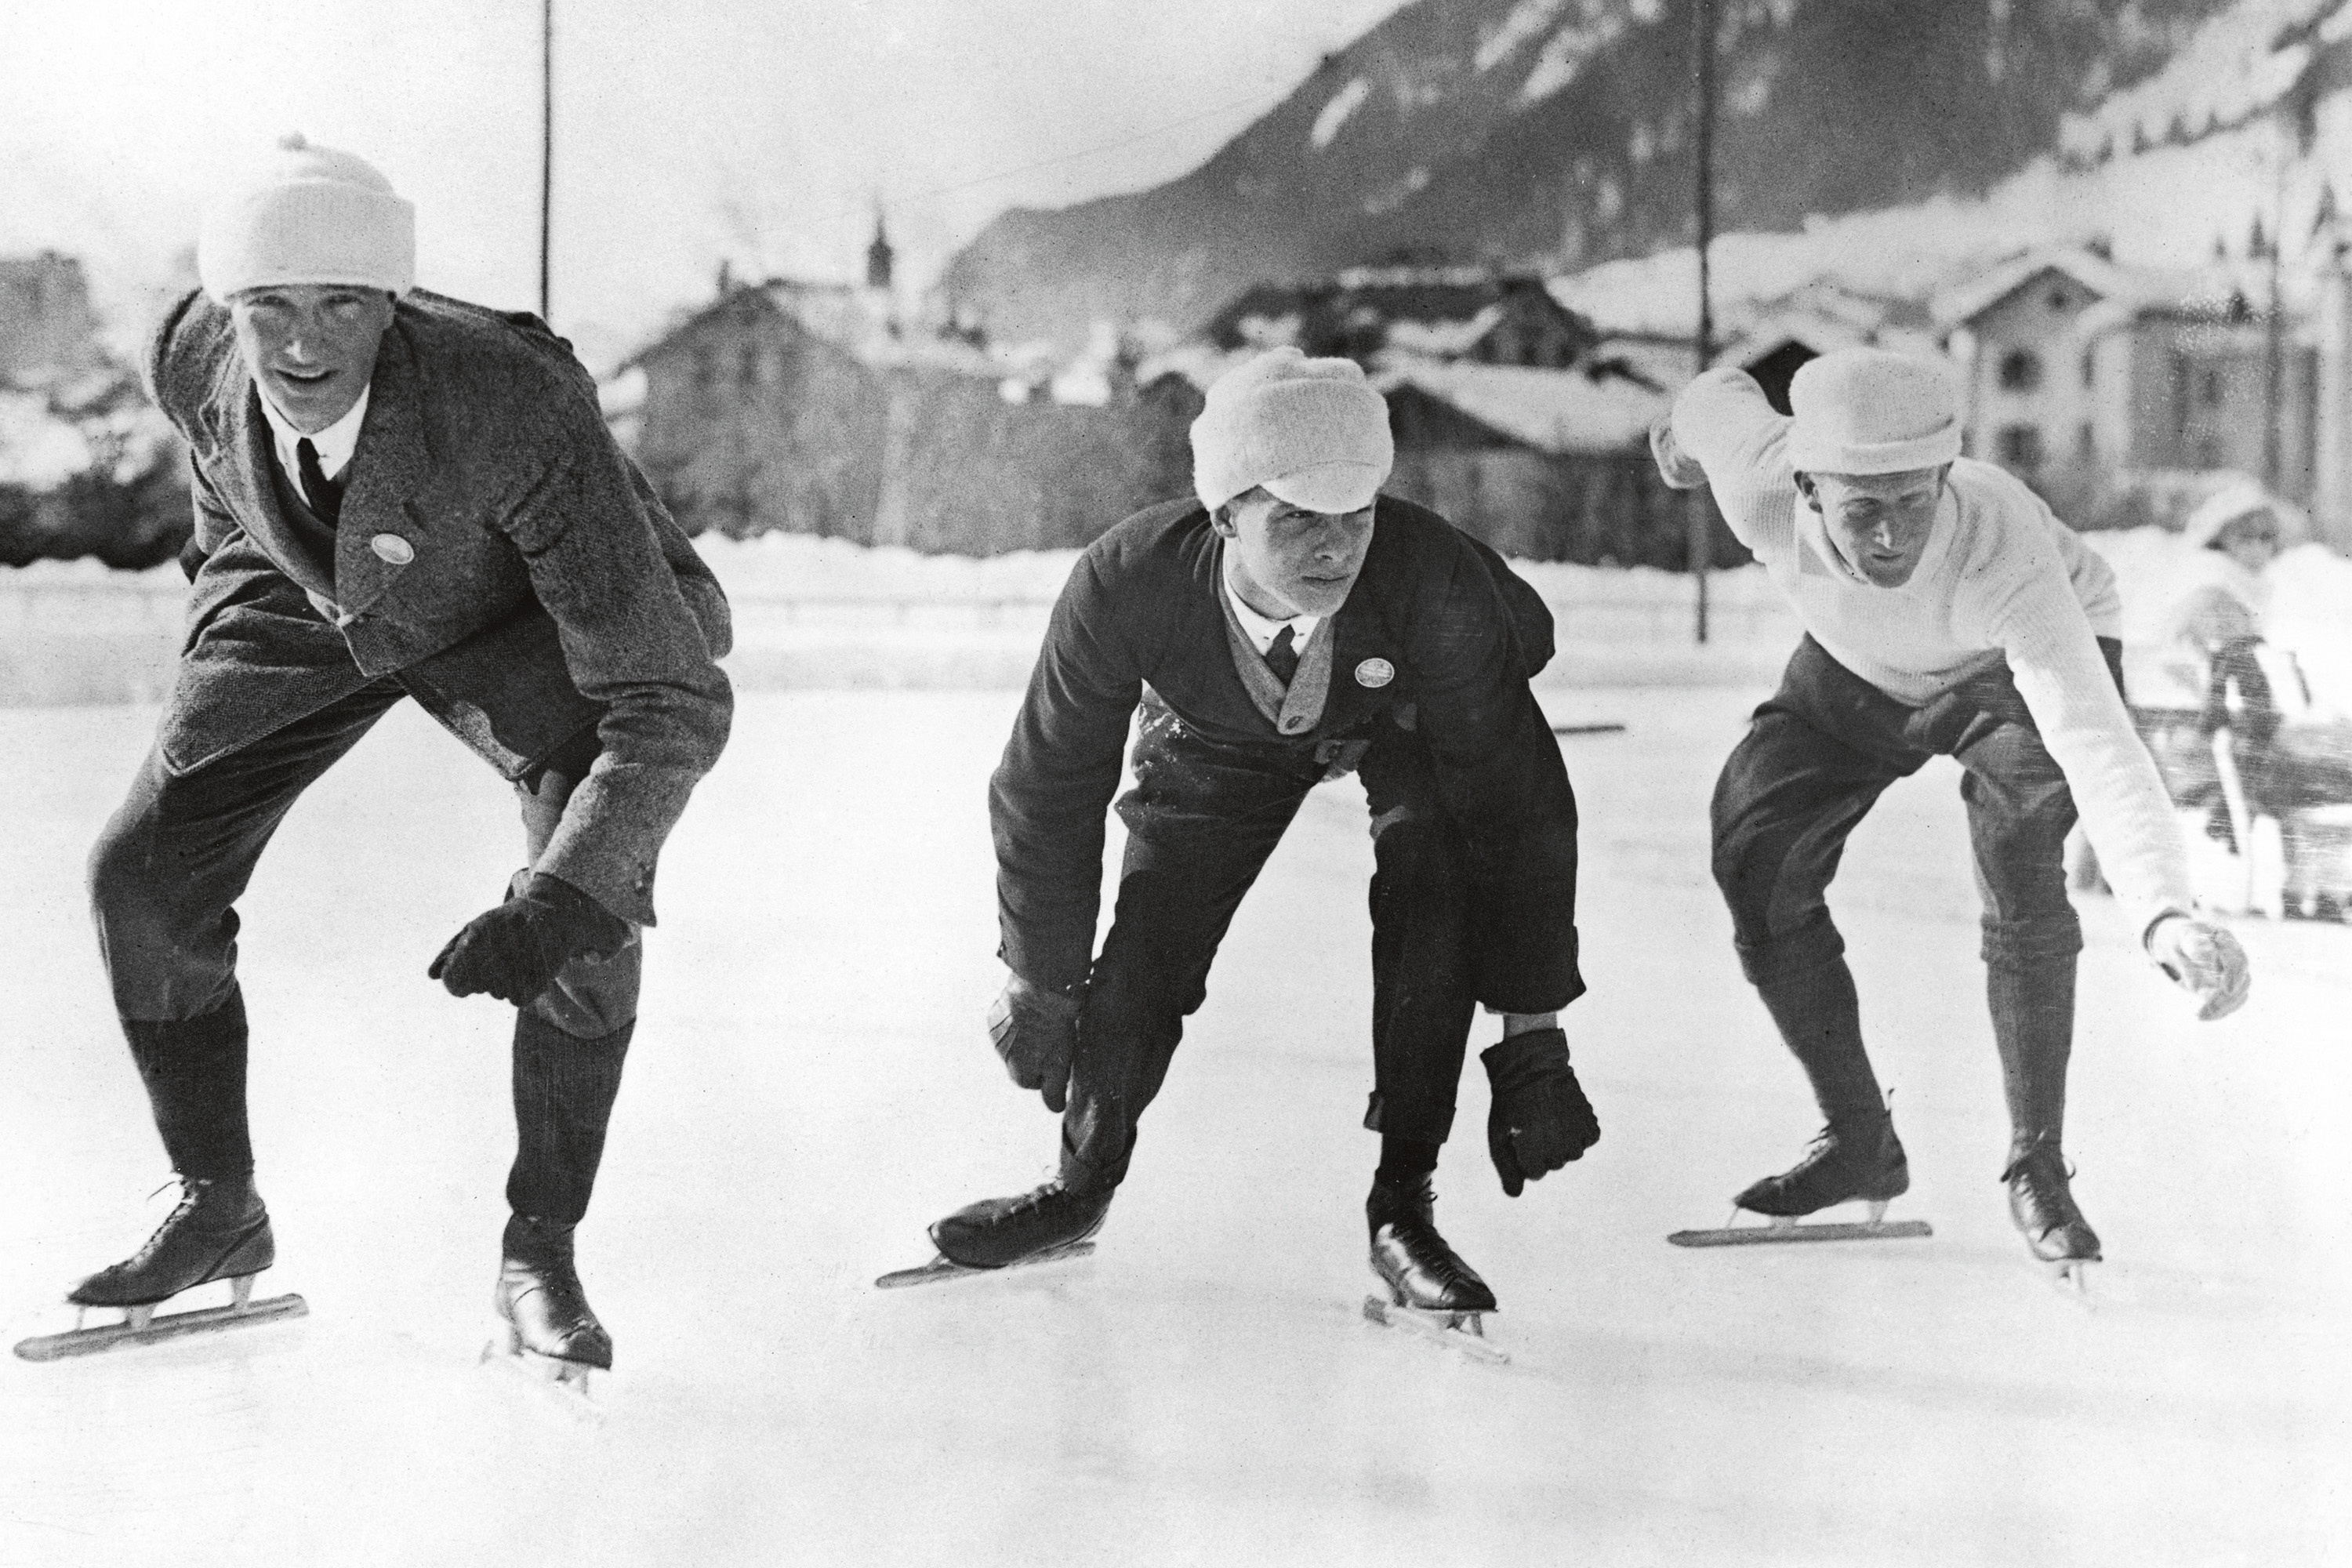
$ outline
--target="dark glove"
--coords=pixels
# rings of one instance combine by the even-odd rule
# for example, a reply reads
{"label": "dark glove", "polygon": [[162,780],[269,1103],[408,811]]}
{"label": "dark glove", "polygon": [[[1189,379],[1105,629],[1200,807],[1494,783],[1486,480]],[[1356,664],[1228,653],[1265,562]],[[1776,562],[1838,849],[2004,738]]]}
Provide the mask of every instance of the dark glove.
{"label": "dark glove", "polygon": [[631,928],[589,895],[556,878],[533,872],[522,890],[469,922],[444,947],[429,967],[428,977],[441,980],[453,995],[464,996],[485,992],[519,1006],[528,1006],[544,993],[562,966],[576,958],[607,958],[626,945]]}
{"label": "dark glove", "polygon": [[986,1019],[991,1038],[1014,1082],[1023,1089],[1041,1089],[1046,1108],[1057,1113],[1065,1110],[1067,1082],[1076,1046],[1082,1000],[1038,987],[1013,973],[990,1010]]}
{"label": "dark glove", "polygon": [[1492,1098],[1487,1131],[1490,1153],[1507,1196],[1518,1196],[1525,1184],[1580,1157],[1601,1136],[1597,1120],[1571,1067],[1564,1033],[1556,1027],[1512,1036],[1480,1054],[1489,1076]]}

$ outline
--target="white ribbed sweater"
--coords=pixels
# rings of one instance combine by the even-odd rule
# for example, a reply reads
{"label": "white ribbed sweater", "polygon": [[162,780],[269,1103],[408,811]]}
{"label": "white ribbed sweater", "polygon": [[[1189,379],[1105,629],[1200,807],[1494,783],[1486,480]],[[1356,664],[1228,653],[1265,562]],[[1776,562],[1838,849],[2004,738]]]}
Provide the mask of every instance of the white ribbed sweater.
{"label": "white ribbed sweater", "polygon": [[1676,399],[1671,421],[1675,445],[1702,467],[1731,531],[1758,558],[1816,641],[1842,665],[1899,701],[1917,707],[2003,658],[2049,752],[2062,768],[2105,873],[2141,931],[2166,908],[2189,908],[2184,857],[2166,792],[2115,688],[2095,637],[2119,635],[2121,605],[2112,572],[2021,482],[1994,465],[1958,458],[1924,556],[1902,587],[1880,588],[1849,568],[1830,542],[1822,517],[1802,500],[1785,454],[1789,420],[1774,412],[1753,379],[1736,370],[1716,370],[1692,382]]}

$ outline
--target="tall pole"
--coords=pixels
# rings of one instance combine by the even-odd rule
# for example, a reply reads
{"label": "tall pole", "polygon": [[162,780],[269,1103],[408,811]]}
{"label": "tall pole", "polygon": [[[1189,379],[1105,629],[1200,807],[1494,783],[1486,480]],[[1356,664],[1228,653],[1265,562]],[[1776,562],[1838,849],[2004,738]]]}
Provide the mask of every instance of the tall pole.
{"label": "tall pole", "polygon": [[[1697,278],[1698,281],[1697,322],[1694,342],[1696,372],[1707,370],[1713,353],[1711,299],[1710,250],[1714,226],[1712,167],[1717,39],[1715,0],[1694,0],[1697,113],[1695,146]],[[1696,586],[1695,640],[1703,646],[1708,639],[1708,572],[1711,552],[1711,504],[1705,486],[1687,492],[1686,551]]]}
{"label": "tall pole", "polygon": [[553,0],[542,0],[542,133],[540,209],[539,313],[542,321],[549,321],[551,312],[551,238],[552,133],[552,20]]}
{"label": "tall pole", "polygon": [[2263,477],[2265,487],[2277,494],[2282,484],[2282,377],[2284,355],[2282,340],[2281,260],[2284,241],[2284,190],[2286,154],[2283,146],[2274,154],[2273,222],[2268,238],[2267,300],[2264,314]]}

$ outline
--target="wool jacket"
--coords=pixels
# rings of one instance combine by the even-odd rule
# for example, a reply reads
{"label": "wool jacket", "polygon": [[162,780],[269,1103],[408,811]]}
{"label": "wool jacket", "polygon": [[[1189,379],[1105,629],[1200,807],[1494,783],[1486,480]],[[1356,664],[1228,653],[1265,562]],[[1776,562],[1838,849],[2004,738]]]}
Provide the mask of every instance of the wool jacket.
{"label": "wool jacket", "polygon": [[[1067,992],[1087,976],[1098,906],[1106,811],[1121,778],[1123,742],[1145,685],[1173,712],[1191,744],[1252,753],[1272,766],[1295,766],[1306,789],[1337,744],[1409,729],[1429,747],[1443,809],[1464,838],[1472,885],[1477,1000],[1502,1010],[1536,1013],[1562,1006],[1576,994],[1575,805],[1556,742],[1528,685],[1554,652],[1551,617],[1538,595],[1488,549],[1420,506],[1382,495],[1363,567],[1345,603],[1309,642],[1330,638],[1328,689],[1318,716],[1285,732],[1254,698],[1238,668],[1222,595],[1222,542],[1197,500],[1171,501],[1129,517],[1084,551],[1058,600],[1020,714],[991,787],[1004,962],[1031,984]],[[1151,814],[1121,807],[1134,833],[1152,836]]]}
{"label": "wool jacket", "polygon": [[380,347],[356,453],[347,471],[331,575],[301,540],[278,497],[269,430],[226,310],[195,293],[178,302],[157,331],[145,363],[149,392],[190,444],[196,534],[184,561],[195,564],[185,644],[157,742],[166,768],[184,774],[385,677],[396,678],[438,721],[511,780],[593,725],[604,747],[535,868],[572,883],[623,919],[652,924],[655,863],[695,784],[717,760],[730,731],[732,692],[715,661],[731,644],[729,606],[715,579],[603,423],[592,377],[535,316],[499,312],[418,290],[403,297]]}

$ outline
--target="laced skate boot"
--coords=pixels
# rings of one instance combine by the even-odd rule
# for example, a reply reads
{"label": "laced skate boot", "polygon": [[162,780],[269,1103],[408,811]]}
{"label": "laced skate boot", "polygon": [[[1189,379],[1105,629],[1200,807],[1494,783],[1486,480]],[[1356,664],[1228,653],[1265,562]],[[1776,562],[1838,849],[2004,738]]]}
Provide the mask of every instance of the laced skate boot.
{"label": "laced skate boot", "polygon": [[501,1267],[494,1295],[494,1309],[505,1326],[505,1352],[540,1358],[555,1364],[559,1377],[577,1369],[610,1370],[613,1358],[612,1340],[586,1300],[574,1264],[573,1226],[520,1215],[509,1217],[503,1237]]}
{"label": "laced skate boot", "polygon": [[996,1268],[1044,1259],[1089,1239],[1103,1226],[1115,1188],[1084,1191],[1069,1188],[1058,1178],[1024,1194],[977,1202],[933,1224],[929,1234],[942,1258],[968,1268]]}
{"label": "laced skate boot", "polygon": [[2064,1266],[2098,1261],[2102,1256],[2099,1239],[2084,1220],[2070,1192],[2071,1173],[2054,1140],[2037,1137],[2015,1142],[2002,1178],[2007,1184],[2011,1215],[2036,1258],[2045,1263]]}
{"label": "laced skate boot", "polygon": [[180,1178],[182,1194],[177,1205],[134,1256],[88,1277],[68,1291],[68,1300],[78,1307],[148,1308],[197,1286],[223,1279],[234,1281],[241,1303],[250,1288],[250,1278],[274,1264],[274,1241],[267,1212],[249,1175],[212,1179]]}
{"label": "laced skate boot", "polygon": [[1433,1194],[1429,1178],[1424,1174],[1399,1184],[1376,1179],[1367,1202],[1371,1268],[1388,1286],[1395,1305],[1429,1312],[1474,1313],[1496,1310],[1496,1298],[1484,1281],[1446,1243],[1433,1224]]}
{"label": "laced skate boot", "polygon": [[1812,1142],[1805,1157],[1787,1172],[1762,1179],[1742,1191],[1734,1200],[1736,1207],[1779,1219],[1800,1217],[1837,1204],[1860,1199],[1874,1204],[1874,1220],[1888,1200],[1908,1191],[1907,1157],[1893,1130],[1891,1117],[1882,1113],[1874,1119],[1832,1120]]}

